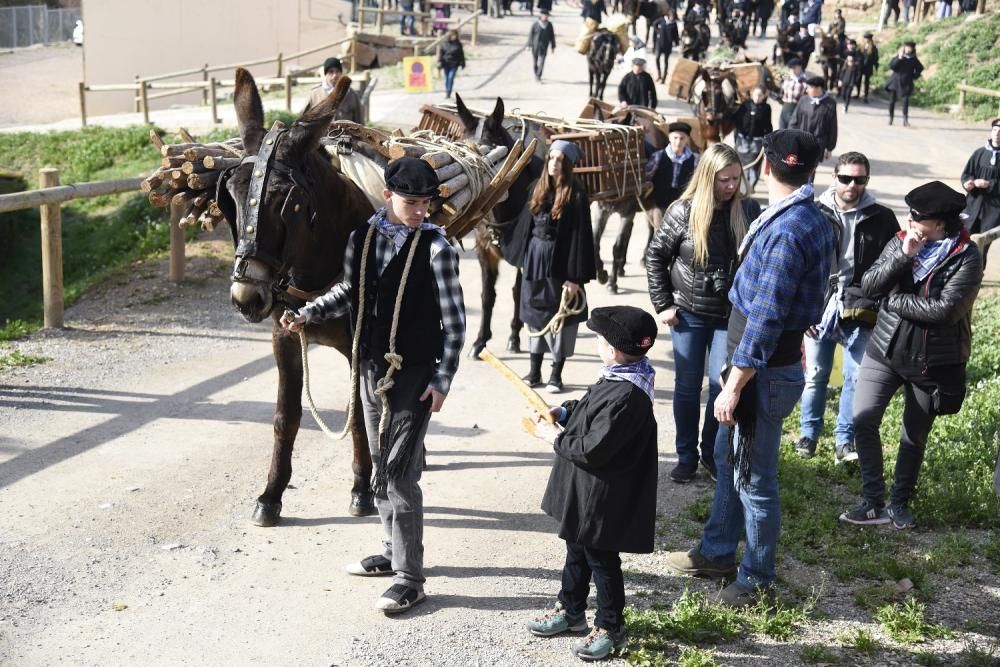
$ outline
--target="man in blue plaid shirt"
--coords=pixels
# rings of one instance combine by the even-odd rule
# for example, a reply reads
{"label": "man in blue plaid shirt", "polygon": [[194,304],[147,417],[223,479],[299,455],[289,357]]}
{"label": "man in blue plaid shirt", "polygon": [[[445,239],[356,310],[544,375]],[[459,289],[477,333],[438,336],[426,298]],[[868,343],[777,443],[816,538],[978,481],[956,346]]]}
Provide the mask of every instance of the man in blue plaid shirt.
{"label": "man in blue plaid shirt", "polygon": [[[393,576],[393,585],[376,601],[376,608],[390,614],[405,611],[426,599],[423,589],[423,500],[419,482],[424,465],[423,442],[431,414],[440,410],[456,373],[465,334],[465,312],[458,272],[458,255],[441,228],[426,220],[427,207],[440,186],[434,170],[426,161],[403,157],[386,167],[385,206],[351,234],[345,253],[343,279],[297,315],[287,314],[281,319],[283,327],[295,332],[310,322],[350,314],[359,347],[360,395],[374,471],[375,502],[383,528],[383,551],[346,567],[349,573],[361,576]],[[389,413],[383,425],[383,403],[376,391],[378,381],[386,376],[393,351],[402,363],[394,372],[388,396]]]}
{"label": "man in blue plaid shirt", "polygon": [[[729,294],[732,307],[728,330],[729,368],[724,373],[723,388],[715,403],[713,412],[721,424],[714,451],[718,474],[711,515],[704,528],[700,545],[689,551],[668,554],[667,566],[677,573],[724,578],[737,574],[736,580],[720,593],[720,602],[737,607],[751,605],[773,584],[780,519],[777,467],[782,423],[798,401],[805,384],[800,352],[804,330],[820,320],[835,246],[836,230],[815,205],[813,187],[809,181],[823,152],[813,136],[798,130],[781,130],[765,137],[764,173],[768,183],[769,205],[748,230],[740,249],[741,262]],[[735,563],[736,548],[745,535],[746,546],[740,568]]]}

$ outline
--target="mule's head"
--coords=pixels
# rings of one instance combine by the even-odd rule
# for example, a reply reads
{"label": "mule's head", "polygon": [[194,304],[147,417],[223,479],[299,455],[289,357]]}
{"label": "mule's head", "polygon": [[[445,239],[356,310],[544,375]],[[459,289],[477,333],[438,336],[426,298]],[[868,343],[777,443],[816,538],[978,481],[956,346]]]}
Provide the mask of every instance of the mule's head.
{"label": "mule's head", "polygon": [[503,100],[498,96],[494,108],[489,116],[480,119],[468,109],[460,95],[456,92],[456,108],[465,130],[463,140],[490,146],[504,146],[511,147],[513,143],[513,138],[503,125],[505,110]]}
{"label": "mule's head", "polygon": [[232,302],[249,322],[258,322],[269,315],[297,257],[303,256],[314,242],[316,185],[313,180],[317,165],[322,163],[317,150],[320,138],[326,133],[340,100],[351,82],[342,76],[328,99],[308,111],[286,130],[279,122],[269,131],[265,131],[262,102],[251,74],[242,68],[237,70],[234,100],[246,157],[241,164],[227,172],[219,182],[217,200],[230,224],[236,249],[230,292]]}

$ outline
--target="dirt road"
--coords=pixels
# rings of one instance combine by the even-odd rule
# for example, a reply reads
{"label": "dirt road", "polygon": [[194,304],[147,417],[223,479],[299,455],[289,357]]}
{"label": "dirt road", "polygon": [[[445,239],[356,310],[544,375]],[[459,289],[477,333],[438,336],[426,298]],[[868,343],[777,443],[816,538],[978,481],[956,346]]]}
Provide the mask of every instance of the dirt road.
{"label": "dirt road", "polygon": [[[552,459],[549,448],[519,431],[524,402],[485,365],[465,360],[443,412],[433,420],[427,440],[430,465],[424,477],[428,603],[403,618],[386,618],[371,608],[387,582],[346,576],[343,566],[378,549],[378,520],[349,518],[350,454],[346,443],[327,441],[308,415],[304,417],[281,526],[268,530],[249,525],[253,498],[262,490],[268,462],[276,382],[267,327],[245,324],[227,302],[229,242],[221,236],[192,247],[186,284],[168,285],[163,261],[140,264],[90,293],[67,313],[68,330],[33,335],[18,348],[51,358],[47,364],[0,373],[0,663],[20,665],[74,664],[571,665],[567,639],[531,639],[522,624],[555,595],[563,552],[552,522],[537,510]],[[484,45],[468,49],[469,67],[459,74],[458,88],[475,107],[489,107],[498,93],[514,108],[572,116],[586,99],[584,60],[566,45],[578,28],[575,12],[559,5],[555,17],[559,43],[543,85],[531,83],[529,55],[522,48],[530,21],[526,16],[486,22]],[[912,130],[884,127],[878,103],[854,111],[842,128],[843,148],[861,148],[873,156],[873,190],[900,213],[902,192],[933,176],[953,181],[967,154],[982,142],[983,130],[915,110]],[[690,546],[693,524],[678,513],[712,488],[706,479],[681,487],[666,480],[673,458],[670,349],[665,334],[653,349],[661,457],[659,552],[625,559],[628,593],[711,587],[666,575],[658,564],[663,550]],[[794,643],[738,642],[720,647],[718,658],[729,665],[797,665],[802,645],[829,643],[838,632],[862,626],[851,610],[851,590],[831,588],[819,604],[828,620],[811,625]],[[348,380],[345,362],[326,349],[310,355],[316,397],[326,419],[339,427]],[[587,289],[592,306],[622,303],[648,308],[644,277],[637,263],[645,231],[637,231],[620,296],[612,297],[596,284]],[[442,99],[442,94],[409,97],[384,89],[375,96],[373,120],[412,126],[420,103]],[[971,588],[955,586],[938,602],[957,626],[967,612],[997,592],[995,577]],[[592,334],[585,332],[564,374],[573,398],[595,377],[598,363]],[[510,314],[511,271],[502,273],[492,349],[516,369],[526,370],[527,358],[501,353]],[[473,255],[465,252],[461,267],[472,337],[479,320],[479,274]],[[821,573],[791,566],[785,574],[789,585],[808,587]],[[962,646],[958,639],[935,642],[934,651],[953,652]],[[682,106],[667,100],[660,109],[675,114]],[[829,164],[818,181],[829,182]]]}

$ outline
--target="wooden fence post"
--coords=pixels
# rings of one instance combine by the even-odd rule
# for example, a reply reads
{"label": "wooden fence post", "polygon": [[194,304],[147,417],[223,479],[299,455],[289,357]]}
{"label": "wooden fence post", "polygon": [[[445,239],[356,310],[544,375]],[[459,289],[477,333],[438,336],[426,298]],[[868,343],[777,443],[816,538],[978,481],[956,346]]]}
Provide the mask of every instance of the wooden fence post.
{"label": "wooden fence post", "polygon": [[80,81],[78,86],[81,122],[81,127],[87,127],[86,104],[86,86],[84,81]]}
{"label": "wooden fence post", "polygon": [[[203,96],[203,105],[207,105],[208,103],[209,88],[207,85],[202,88]],[[203,82],[208,83],[208,69],[209,65],[206,63],[202,70]],[[214,116],[213,118],[213,124],[215,121]]]}
{"label": "wooden fence post", "polygon": [[961,79],[961,85],[959,88],[959,95],[958,112],[961,113],[963,112],[965,104],[966,94],[965,90],[961,87],[966,85],[967,81],[966,79]]}
{"label": "wooden fence post", "polygon": [[144,79],[139,82],[140,88],[140,98],[144,124],[150,124],[148,97],[148,88],[147,83]]}
{"label": "wooden fence post", "polygon": [[385,0],[380,0],[379,5],[379,9],[376,16],[376,25],[379,35],[383,35],[384,25],[384,13],[387,9]]}
{"label": "wooden fence post", "polygon": [[[40,207],[41,219],[41,244],[43,283],[43,302],[44,324],[45,328],[61,328],[64,324],[64,311],[63,274],[61,228],[61,203],[44,204]],[[42,167],[39,171],[39,187],[45,188],[58,186],[60,181],[58,169]]]}
{"label": "wooden fence post", "polygon": [[169,225],[170,235],[170,255],[168,275],[168,279],[173,282],[180,282],[184,280],[185,266],[185,230],[180,227],[179,223],[184,214],[183,205],[177,205],[171,200]]}
{"label": "wooden fence post", "polygon": [[291,75],[285,75],[284,79],[285,89],[285,93],[286,111],[291,112],[292,108],[292,79]]}
{"label": "wooden fence post", "polygon": [[209,91],[210,105],[212,117],[212,123],[217,125],[220,121],[217,112],[217,81],[214,76],[209,79]]}
{"label": "wooden fence post", "polygon": [[473,10],[475,13],[473,19],[473,23],[471,39],[471,45],[476,47],[478,39],[478,10]]}

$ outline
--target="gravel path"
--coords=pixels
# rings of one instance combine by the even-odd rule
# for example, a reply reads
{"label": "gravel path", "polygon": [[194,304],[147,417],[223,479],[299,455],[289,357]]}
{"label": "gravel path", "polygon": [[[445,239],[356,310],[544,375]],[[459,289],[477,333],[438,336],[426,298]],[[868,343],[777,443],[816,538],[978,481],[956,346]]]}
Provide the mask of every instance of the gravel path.
{"label": "gravel path", "polygon": [[[282,524],[276,529],[254,528],[247,518],[266,476],[276,382],[267,326],[245,324],[227,302],[230,244],[223,231],[189,246],[188,280],[179,286],[168,283],[163,258],[137,264],[91,291],[67,312],[68,329],[37,334],[17,344],[18,349],[50,358],[46,364],[0,372],[0,499],[5,521],[0,534],[0,664],[114,664],[503,665],[572,665],[568,639],[532,639],[522,627],[556,593],[563,552],[552,522],[537,510],[552,458],[549,448],[518,430],[523,401],[482,364],[464,360],[451,398],[428,432],[429,467],[424,477],[428,603],[403,618],[385,618],[370,607],[388,582],[348,577],[343,566],[377,549],[377,520],[349,518],[350,454],[345,443],[327,441],[309,416],[304,417]],[[564,45],[577,23],[569,9],[557,7],[556,26],[561,41],[544,86],[526,85],[529,55],[519,50],[529,22],[524,16],[486,23],[489,34],[458,78],[475,106],[485,107],[501,92],[511,107],[569,113],[584,99],[582,59]],[[842,637],[860,626],[892,645],[853,600],[857,587],[785,558],[781,587],[793,601],[821,585],[816,617],[789,643],[754,636],[717,648],[717,660],[730,665],[796,665],[803,646],[833,646],[849,664],[913,665],[914,653],[900,649],[871,660],[842,648]],[[706,479],[680,487],[665,479],[673,461],[669,345],[664,338],[654,349],[661,459],[657,553],[625,558],[627,588],[632,604],[671,603],[685,587],[710,592],[712,584],[665,575],[661,562],[664,550],[686,548],[697,538],[699,525],[686,517],[685,507],[712,494]],[[970,565],[936,581],[929,616],[968,632],[919,647],[948,659],[970,642],[983,647],[998,636],[996,609],[1000,583],[978,556]],[[928,126],[939,121],[957,129],[941,156],[970,152],[982,138],[959,124],[916,111],[909,144],[892,150],[873,110],[860,109],[857,126],[843,130],[845,147],[869,142],[903,164],[877,186],[894,205],[909,183],[954,169],[910,154],[934,140]],[[348,380],[344,361],[328,350],[311,352],[315,396],[327,420],[339,425]],[[589,292],[592,307],[620,302],[648,308],[636,241],[618,298],[595,285]],[[565,373],[573,397],[592,381],[598,364],[592,336],[587,331]],[[413,125],[419,104],[441,95],[407,98],[383,89],[375,115]],[[478,324],[479,273],[472,254],[463,253],[461,273],[472,327]],[[505,270],[498,288],[495,352],[504,338],[512,276]],[[527,366],[525,357],[500,353],[517,371]],[[674,114],[682,107],[666,101],[661,110]]]}

